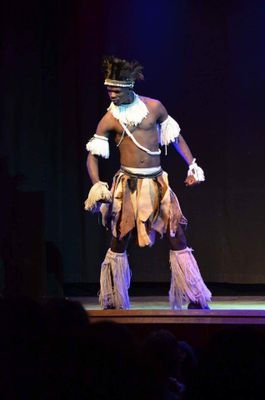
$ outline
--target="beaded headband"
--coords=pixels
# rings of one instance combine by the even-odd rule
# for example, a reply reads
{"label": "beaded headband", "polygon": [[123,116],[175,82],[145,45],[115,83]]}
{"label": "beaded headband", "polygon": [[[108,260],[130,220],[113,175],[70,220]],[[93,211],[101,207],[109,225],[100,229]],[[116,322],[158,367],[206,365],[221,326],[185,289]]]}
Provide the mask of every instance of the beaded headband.
{"label": "beaded headband", "polygon": [[125,87],[132,88],[133,88],[135,82],[130,80],[122,81],[118,80],[106,79],[105,78],[104,85],[109,86],[122,87],[127,88]]}

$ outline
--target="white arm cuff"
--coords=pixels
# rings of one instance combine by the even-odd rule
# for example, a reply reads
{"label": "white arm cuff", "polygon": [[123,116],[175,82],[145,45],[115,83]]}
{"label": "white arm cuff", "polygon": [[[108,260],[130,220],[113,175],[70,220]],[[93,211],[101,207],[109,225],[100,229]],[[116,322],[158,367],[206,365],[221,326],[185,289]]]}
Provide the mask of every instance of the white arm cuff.
{"label": "white arm cuff", "polygon": [[188,174],[186,175],[191,176],[193,176],[198,182],[205,181],[205,177],[203,169],[198,166],[196,162],[196,159],[193,159],[192,163],[189,165]]}
{"label": "white arm cuff", "polygon": [[109,158],[109,147],[108,138],[106,137],[95,134],[94,135],[89,141],[86,145],[86,147],[87,151],[94,155],[100,156],[107,159]]}
{"label": "white arm cuff", "polygon": [[160,143],[163,147],[163,145],[167,145],[172,142],[174,142],[177,137],[178,137],[180,133],[180,129],[179,125],[172,117],[168,116],[167,119],[160,124]]}

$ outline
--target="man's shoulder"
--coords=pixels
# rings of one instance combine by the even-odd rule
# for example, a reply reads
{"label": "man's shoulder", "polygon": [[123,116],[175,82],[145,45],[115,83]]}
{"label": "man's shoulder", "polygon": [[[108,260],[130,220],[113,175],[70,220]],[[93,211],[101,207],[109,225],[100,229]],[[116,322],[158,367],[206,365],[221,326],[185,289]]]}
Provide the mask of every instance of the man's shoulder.
{"label": "man's shoulder", "polygon": [[117,121],[114,117],[110,111],[107,111],[102,117],[98,124],[98,129],[103,131],[107,131],[114,130],[117,128]]}
{"label": "man's shoulder", "polygon": [[152,98],[144,96],[139,96],[142,101],[150,108],[157,108],[161,107],[161,102],[157,99]]}
{"label": "man's shoulder", "polygon": [[102,117],[100,121],[106,122],[111,121],[111,122],[115,121],[115,119],[112,113],[108,110],[109,111],[106,111],[104,115]]}

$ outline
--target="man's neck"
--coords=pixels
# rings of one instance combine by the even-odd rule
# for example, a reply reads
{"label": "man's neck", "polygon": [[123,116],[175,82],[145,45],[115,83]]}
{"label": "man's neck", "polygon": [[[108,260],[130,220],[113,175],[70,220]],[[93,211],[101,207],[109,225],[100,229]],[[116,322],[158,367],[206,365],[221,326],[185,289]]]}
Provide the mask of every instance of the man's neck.
{"label": "man's neck", "polygon": [[128,101],[127,101],[121,104],[124,105],[129,104],[133,103],[133,102],[135,99],[135,93],[132,91],[131,90],[128,94]]}

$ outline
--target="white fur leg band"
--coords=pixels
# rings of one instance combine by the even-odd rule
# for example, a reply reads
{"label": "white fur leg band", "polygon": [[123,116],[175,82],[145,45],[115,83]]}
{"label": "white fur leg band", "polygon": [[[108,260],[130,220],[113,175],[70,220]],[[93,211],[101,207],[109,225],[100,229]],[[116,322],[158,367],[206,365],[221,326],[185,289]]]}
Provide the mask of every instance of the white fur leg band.
{"label": "white fur leg band", "polygon": [[130,303],[128,291],[130,285],[131,273],[127,256],[127,252],[121,253],[116,253],[109,249],[106,255],[101,267],[100,282],[100,291],[99,300],[101,305],[103,309],[111,308],[120,309],[130,309]]}
{"label": "white fur leg band", "polygon": [[203,280],[196,261],[192,253],[192,249],[187,247],[187,248],[178,251],[170,250],[171,283],[169,294],[169,299],[172,309],[181,309],[183,305],[189,302],[194,302],[200,304],[202,307],[206,307],[208,302],[211,301],[211,293],[205,284]]}
{"label": "white fur leg band", "polygon": [[104,136],[99,136],[101,135],[94,134],[94,135],[89,141],[86,145],[86,147],[87,151],[94,155],[100,156],[107,159],[109,158],[109,147],[108,138]]}
{"label": "white fur leg band", "polygon": [[108,189],[108,183],[99,181],[92,186],[90,190],[87,198],[85,202],[85,210],[93,212],[98,212],[99,210],[100,204],[98,203],[103,202],[111,202],[111,193]]}
{"label": "white fur leg band", "polygon": [[196,162],[196,159],[193,159],[192,163],[189,165],[188,174],[186,175],[191,176],[193,176],[198,182],[205,181],[205,177],[203,169],[198,166]]}

